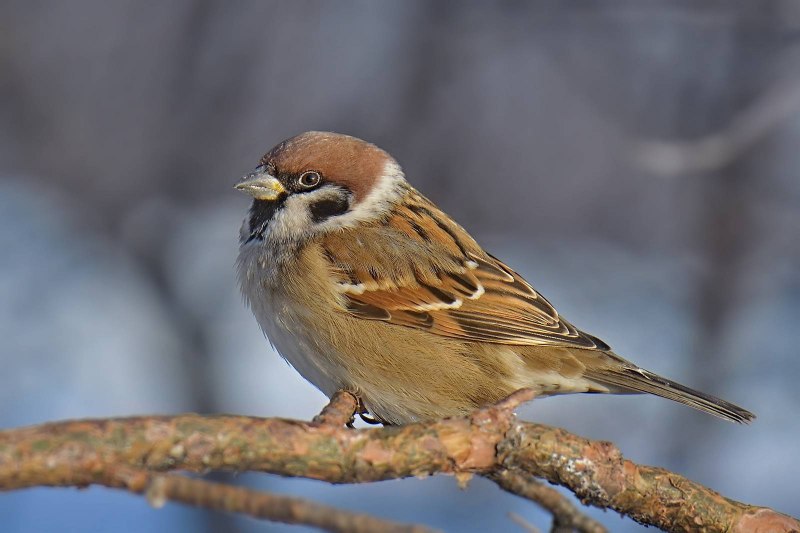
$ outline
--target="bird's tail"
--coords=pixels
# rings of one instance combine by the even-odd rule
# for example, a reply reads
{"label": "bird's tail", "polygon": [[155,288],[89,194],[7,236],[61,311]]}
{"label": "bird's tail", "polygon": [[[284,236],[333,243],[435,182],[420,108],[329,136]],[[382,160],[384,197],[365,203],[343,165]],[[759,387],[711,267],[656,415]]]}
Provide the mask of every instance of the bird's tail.
{"label": "bird's tail", "polygon": [[705,412],[723,419],[739,423],[748,423],[755,419],[754,414],[734,404],[707,394],[697,391],[644,369],[633,367],[617,368],[598,369],[589,371],[584,375],[588,379],[599,384],[611,387],[616,392],[631,392],[648,393],[672,400]]}

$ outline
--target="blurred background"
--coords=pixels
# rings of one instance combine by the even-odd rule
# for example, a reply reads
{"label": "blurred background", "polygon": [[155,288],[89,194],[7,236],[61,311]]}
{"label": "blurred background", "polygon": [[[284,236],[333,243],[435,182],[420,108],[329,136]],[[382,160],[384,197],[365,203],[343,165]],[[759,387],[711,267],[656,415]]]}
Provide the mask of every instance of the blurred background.
{"label": "blurred background", "polygon": [[[612,440],[630,459],[674,470],[736,499],[799,516],[797,444],[800,440],[800,320],[800,4],[793,1],[533,1],[529,2],[361,1],[3,1],[0,8],[0,426],[11,427],[58,419],[192,411],[311,418],[326,401],[271,350],[239,295],[234,274],[238,228],[250,202],[231,187],[276,142],[309,129],[345,132],[376,143],[397,157],[411,182],[470,230],[486,248],[524,275],[573,322],[645,367],[740,404],[759,415],[753,426],[735,426],[659,398],[577,396],[538,400],[522,409],[522,418],[554,424],[592,438]],[[421,522],[451,531],[522,531],[506,516],[512,511],[546,530],[548,515],[478,478],[463,492],[449,476],[347,487],[247,473],[234,481],[399,520]],[[86,490],[38,489],[0,495],[2,531],[214,532],[303,531],[172,505],[154,511],[142,498],[99,488]],[[594,510],[611,531],[644,531],[629,519]]]}

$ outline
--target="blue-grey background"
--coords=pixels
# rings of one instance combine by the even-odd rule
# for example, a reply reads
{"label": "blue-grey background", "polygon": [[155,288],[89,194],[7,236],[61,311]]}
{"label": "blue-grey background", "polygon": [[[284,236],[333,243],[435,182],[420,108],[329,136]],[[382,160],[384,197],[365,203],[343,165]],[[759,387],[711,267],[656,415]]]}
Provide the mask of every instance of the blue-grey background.
{"label": "blue-grey background", "polygon": [[[675,470],[737,499],[797,515],[800,356],[800,4],[793,1],[664,1],[404,2],[75,0],[71,2],[5,0],[0,7],[0,426],[9,427],[67,418],[199,411],[310,418],[325,399],[273,353],[238,295],[234,273],[238,228],[249,201],[230,187],[274,143],[307,129],[335,130],[371,140],[397,156],[409,179],[553,301],[566,317],[647,368],[744,405],[760,417],[750,427],[736,426],[658,398],[578,396],[539,400],[521,410],[523,418],[554,424],[593,438],[613,440],[630,459]],[[414,479],[351,487],[249,474],[234,481],[452,531],[521,531],[506,515],[511,511],[546,529],[547,515],[479,478],[461,492],[452,478]],[[42,489],[0,494],[0,529],[5,532],[301,531],[172,505],[155,511],[141,498],[96,487],[88,490]],[[629,519],[593,511],[613,531],[643,531]]]}

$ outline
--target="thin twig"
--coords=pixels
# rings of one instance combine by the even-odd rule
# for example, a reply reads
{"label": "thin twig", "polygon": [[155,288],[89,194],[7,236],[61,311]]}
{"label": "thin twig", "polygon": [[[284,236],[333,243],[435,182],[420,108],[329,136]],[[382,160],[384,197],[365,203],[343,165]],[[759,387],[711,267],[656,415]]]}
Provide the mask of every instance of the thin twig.
{"label": "thin twig", "polygon": [[432,533],[434,530],[422,526],[401,524],[383,520],[362,513],[354,513],[302,499],[253,491],[245,488],[178,476],[159,474],[153,478],[147,489],[148,500],[157,503],[167,500],[214,510],[244,514],[260,519],[265,519],[290,524],[301,524],[319,528],[326,531],[345,533],[373,533],[377,531],[392,533]]}
{"label": "thin twig", "polygon": [[508,515],[511,520],[518,525],[528,533],[541,533],[539,529],[534,526],[527,521],[520,515],[513,512],[509,512]]}
{"label": "thin twig", "polygon": [[552,532],[561,531],[572,531],[576,530],[581,533],[606,533],[607,529],[593,519],[584,514],[567,498],[556,490],[519,471],[506,469],[502,470],[491,476],[492,480],[505,490],[528,499],[537,503],[551,513],[553,517],[553,523]]}
{"label": "thin twig", "polygon": [[371,533],[377,531],[395,533],[432,533],[436,531],[423,526],[397,523],[380,519],[361,513],[355,513],[320,504],[306,499],[282,496],[256,490],[170,474],[160,474],[129,467],[112,467],[105,471],[103,477],[97,483],[146,495],[149,502],[158,509],[170,501],[220,511],[247,515],[253,518],[298,525],[305,525],[336,533]]}
{"label": "thin twig", "polygon": [[658,141],[654,140],[639,142],[632,146],[633,159],[644,168],[659,175],[671,176],[688,173],[713,171],[729,165],[763,138],[800,112],[800,80],[792,79],[778,82],[766,91],[750,106],[734,117],[728,125],[722,130],[698,139],[686,141]]}

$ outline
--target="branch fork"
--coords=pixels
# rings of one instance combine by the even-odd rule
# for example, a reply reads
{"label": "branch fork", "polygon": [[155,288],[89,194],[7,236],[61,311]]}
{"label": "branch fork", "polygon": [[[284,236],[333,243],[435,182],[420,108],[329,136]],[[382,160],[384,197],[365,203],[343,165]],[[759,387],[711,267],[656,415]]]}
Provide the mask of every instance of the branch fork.
{"label": "branch fork", "polygon": [[302,500],[165,473],[172,470],[203,472],[211,470],[256,471],[342,483],[359,483],[441,473],[453,474],[462,485],[473,475],[485,476],[507,491],[538,503],[553,515],[553,531],[602,532],[604,527],[581,512],[567,497],[538,480],[568,487],[583,503],[614,510],[641,523],[676,532],[730,532],[763,531],[790,533],[800,531],[800,521],[772,510],[736,502],[670,471],[629,462],[612,443],[588,440],[561,429],[518,421],[512,412],[535,394],[523,389],[494,405],[482,408],[466,416],[399,426],[364,429],[345,428],[360,410],[358,399],[350,393],[340,391],[312,422],[256,417],[182,415],[60,422],[0,431],[0,491],[36,486],[82,486],[97,484],[143,494],[155,505],[172,501],[290,523],[302,523],[330,531],[430,532],[424,526],[399,524]]}

